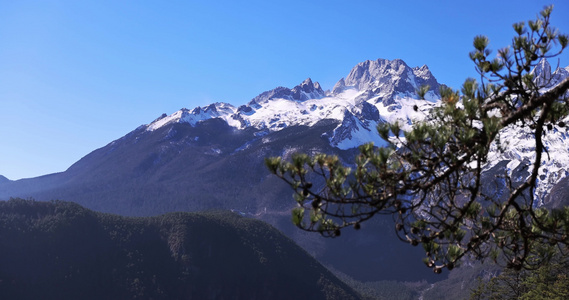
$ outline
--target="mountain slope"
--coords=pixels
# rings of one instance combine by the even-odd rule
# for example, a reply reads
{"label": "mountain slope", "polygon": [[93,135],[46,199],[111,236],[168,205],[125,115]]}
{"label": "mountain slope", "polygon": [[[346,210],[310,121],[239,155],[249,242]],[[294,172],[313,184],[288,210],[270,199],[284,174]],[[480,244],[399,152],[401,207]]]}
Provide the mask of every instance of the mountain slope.
{"label": "mountain slope", "polygon": [[237,216],[233,213],[174,213],[153,217],[133,218],[97,213],[68,202],[37,202],[22,200],[0,202],[0,265],[0,294],[6,299],[253,299],[292,299],[302,295],[312,299],[359,299],[358,295],[290,240],[273,228],[262,222]]}
{"label": "mountain slope", "polygon": [[[566,191],[568,186],[565,179],[569,174],[567,170],[569,163],[569,128],[565,126],[569,121],[569,115],[558,122],[545,129],[542,139],[546,151],[543,156],[534,195],[538,201],[538,205],[555,206],[560,204],[559,198],[567,199],[569,195]],[[483,170],[488,171],[501,164],[506,164],[506,166],[493,171],[497,175],[503,177],[505,173],[516,181],[527,178],[527,166],[532,163],[535,158],[535,140],[533,136],[533,130],[528,126],[520,127],[517,123],[503,129],[498,138],[501,143],[494,143],[491,147],[487,163]],[[566,69],[558,68],[553,72],[548,61],[543,58],[532,71],[538,84],[545,85],[544,92],[558,84],[565,78],[569,77],[569,73]],[[566,96],[569,97],[569,91]]]}
{"label": "mountain slope", "polygon": [[[274,225],[319,259],[359,280],[406,280],[433,279],[432,272],[421,264],[422,250],[400,243],[393,233],[393,224],[387,220],[378,220],[357,234],[343,234],[340,243],[300,232],[290,224],[290,210],[295,204],[289,187],[267,171],[263,158],[270,156],[289,156],[295,152],[337,154],[343,162],[352,163],[359,144],[372,141],[378,146],[384,143],[375,132],[376,125],[385,122],[400,122],[403,129],[409,128],[414,120],[424,119],[438,102],[438,83],[426,66],[411,68],[400,60],[378,60],[359,63],[327,93],[309,78],[292,89],[281,87],[261,93],[247,104],[238,107],[225,103],[214,103],[205,107],[181,110],[169,115],[163,115],[147,125],[141,126],[120,139],[90,153],[64,172],[40,177],[15,181],[0,180],[0,200],[12,197],[32,197],[38,200],[62,199],[76,202],[94,210],[133,216],[148,216],[174,211],[197,211],[207,209],[231,209],[248,216],[264,220]],[[533,147],[522,131],[506,129],[501,136],[508,142],[493,148],[492,161],[486,168],[488,176],[519,170],[531,156]],[[566,192],[567,176],[564,157],[569,157],[566,129],[554,128],[544,139],[554,159],[546,161],[539,191]],[[543,61],[534,72],[549,75],[556,79],[566,76],[563,68],[552,72]],[[425,101],[417,99],[416,88],[424,84],[431,86]],[[566,195],[550,193],[545,202],[559,202]]]}

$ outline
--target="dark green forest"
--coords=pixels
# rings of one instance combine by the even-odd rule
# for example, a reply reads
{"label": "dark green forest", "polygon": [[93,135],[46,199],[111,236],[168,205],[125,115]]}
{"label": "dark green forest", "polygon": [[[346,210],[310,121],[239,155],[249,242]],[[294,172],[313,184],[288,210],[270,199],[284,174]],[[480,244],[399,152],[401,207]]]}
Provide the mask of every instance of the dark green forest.
{"label": "dark green forest", "polygon": [[174,213],[151,217],[127,217],[95,212],[73,203],[60,201],[45,202],[17,199],[0,202],[0,299],[292,299],[296,298],[325,299],[356,299],[360,296],[337,278],[288,238],[266,223],[229,212]]}

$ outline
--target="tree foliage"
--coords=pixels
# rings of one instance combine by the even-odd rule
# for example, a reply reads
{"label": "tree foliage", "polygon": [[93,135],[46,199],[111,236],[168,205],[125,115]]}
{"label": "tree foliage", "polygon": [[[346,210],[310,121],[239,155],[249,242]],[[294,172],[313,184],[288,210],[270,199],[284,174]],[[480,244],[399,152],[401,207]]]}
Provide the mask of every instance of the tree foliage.
{"label": "tree foliage", "polygon": [[478,286],[472,290],[470,299],[475,300],[490,299],[494,300],[509,299],[535,300],[538,299],[565,299],[569,298],[569,270],[567,267],[568,261],[558,256],[557,256],[548,263],[532,270],[520,270],[508,269],[486,281],[479,278]]}
{"label": "tree foliage", "polygon": [[[392,214],[398,237],[414,246],[421,244],[426,252],[425,263],[439,274],[443,268],[453,269],[466,254],[478,259],[490,258],[515,269],[536,267],[558,250],[567,251],[569,220],[569,208],[553,210],[538,207],[534,191],[538,174],[546,150],[542,140],[548,128],[565,126],[561,119],[567,116],[569,77],[553,88],[548,80],[538,80],[531,71],[541,59],[551,58],[561,53],[568,43],[568,35],[560,34],[550,23],[551,7],[547,7],[538,15],[536,20],[514,24],[515,35],[510,46],[497,51],[497,55],[492,59],[488,38],[481,36],[474,37],[474,50],[469,54],[481,78],[465,80],[460,92],[445,87],[441,88],[442,104],[432,110],[427,120],[414,124],[411,130],[404,132],[398,123],[379,125],[378,134],[389,144],[384,147],[376,147],[371,143],[360,146],[356,161],[351,166],[340,161],[337,156],[322,154],[313,155],[295,154],[290,161],[277,157],[265,159],[268,169],[292,186],[298,206],[292,212],[292,219],[295,225],[305,230],[318,232],[325,236],[339,236],[343,228],[351,226],[358,230],[362,223],[378,214]],[[483,168],[487,162],[491,145],[500,144],[500,132],[507,127],[530,129],[535,140],[535,160],[528,166],[529,176],[519,182],[506,177],[505,197],[496,197],[482,189]]]}

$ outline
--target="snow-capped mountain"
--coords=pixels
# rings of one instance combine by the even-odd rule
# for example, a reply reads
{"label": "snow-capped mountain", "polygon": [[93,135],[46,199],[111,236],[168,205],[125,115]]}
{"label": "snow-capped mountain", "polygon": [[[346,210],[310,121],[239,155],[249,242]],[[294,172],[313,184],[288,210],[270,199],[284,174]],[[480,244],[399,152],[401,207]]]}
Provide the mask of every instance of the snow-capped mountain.
{"label": "snow-capped mountain", "polygon": [[[379,59],[365,61],[356,65],[345,78],[340,79],[329,93],[325,93],[317,82],[313,83],[310,77],[292,89],[281,87],[261,93],[247,104],[236,108],[228,103],[215,103],[204,108],[198,107],[191,111],[183,109],[169,116],[164,116],[148,125],[147,130],[151,131],[173,122],[194,124],[213,118],[220,118],[235,129],[256,128],[262,134],[297,125],[311,126],[324,119],[334,120],[337,124],[333,130],[324,133],[331,145],[340,149],[350,149],[370,141],[378,145],[384,144],[377,134],[375,129],[379,123],[399,121],[405,128],[409,128],[413,121],[423,119],[431,107],[437,105],[439,97],[439,84],[426,66],[411,68],[400,59],[392,60]],[[544,142],[551,155],[545,156],[539,178],[540,183],[535,193],[542,201],[552,187],[568,175],[569,151],[568,133],[564,128],[553,127],[544,138]],[[494,146],[491,151],[487,171],[502,161],[507,160],[507,172],[511,173],[515,169],[532,161],[535,146],[530,128],[509,127],[504,129],[501,135],[501,147]],[[543,59],[532,71],[538,84],[545,84],[549,87],[553,87],[569,75],[568,69],[558,68],[552,73],[550,64]],[[424,100],[419,100],[415,91],[422,85],[429,85],[430,89]]]}
{"label": "snow-capped mountain", "polygon": [[[521,127],[510,126],[502,130],[500,134],[500,148],[496,143],[492,145],[487,164],[484,169],[489,170],[500,163],[506,161],[507,165],[504,171],[509,176],[514,176],[513,180],[520,182],[529,176],[528,170],[535,158],[535,141],[532,130],[528,127],[519,128]],[[569,174],[569,132],[566,127],[552,126],[552,128],[546,130],[542,140],[547,151],[542,156],[542,166],[539,170],[538,176],[538,180],[534,194],[540,202],[538,205],[542,205],[547,202],[547,199],[553,187]],[[569,122],[569,118],[565,118],[565,122]]]}
{"label": "snow-capped mountain", "polygon": [[[427,268],[417,267],[412,257],[423,258],[423,250],[396,243],[390,221],[378,225],[366,233],[359,232],[352,237],[343,234],[343,242],[323,241],[316,236],[307,237],[294,228],[290,221],[290,209],[295,205],[288,186],[267,171],[262,159],[271,156],[286,156],[296,151],[308,153],[321,152],[338,155],[343,162],[353,162],[356,146],[371,141],[378,145],[382,143],[375,129],[378,123],[399,121],[405,130],[416,120],[423,119],[439,101],[439,84],[426,66],[411,68],[401,60],[378,60],[359,63],[327,93],[318,83],[308,79],[293,88],[280,87],[261,93],[244,105],[236,106],[226,103],[214,103],[207,106],[180,110],[169,115],[164,114],[149,124],[138,127],[123,137],[85,156],[64,172],[15,181],[11,181],[0,176],[0,199],[6,200],[12,197],[33,198],[41,201],[55,199],[73,201],[92,209],[117,214],[141,216],[176,211],[194,211],[214,209],[233,210],[269,222],[291,237],[317,258],[341,271],[365,281],[388,280],[421,280],[434,273]],[[566,128],[554,127],[546,133],[546,142],[551,160],[544,156],[544,167],[540,176],[540,195],[553,188],[559,191],[560,182],[569,187],[566,167],[569,163],[569,151]],[[487,171],[499,165],[513,173],[533,157],[530,132],[506,128],[501,135],[502,152],[496,147],[491,154]],[[568,76],[568,69],[557,69],[554,73],[546,62],[541,62],[533,72],[559,80]],[[416,88],[425,84],[431,86],[425,100],[418,100]],[[375,257],[362,264],[361,257]]]}
{"label": "snow-capped mountain", "polygon": [[[383,143],[376,133],[375,128],[380,122],[393,122],[397,120],[404,124],[410,125],[413,119],[422,118],[428,107],[433,105],[438,97],[439,84],[426,66],[411,68],[399,59],[392,61],[380,59],[374,61],[369,60],[356,65],[345,79],[341,78],[328,95],[323,91],[318,82],[313,83],[310,78],[291,89],[280,87],[262,93],[254,98],[246,105],[236,107],[226,103],[215,103],[204,108],[198,107],[192,110],[182,109],[169,116],[164,116],[148,125],[147,130],[151,131],[173,122],[194,124],[212,118],[220,118],[229,125],[238,129],[252,127],[260,130],[277,131],[290,126],[301,125],[311,126],[324,119],[331,119],[337,121],[338,125],[332,132],[327,133],[331,144],[341,149],[349,149],[366,142],[372,141],[378,144]],[[415,91],[424,84],[431,86],[425,100],[419,100]],[[416,111],[412,109],[416,105],[422,109]]]}
{"label": "snow-capped mountain", "polygon": [[[547,128],[542,139],[546,151],[542,156],[542,165],[538,174],[538,180],[534,194],[539,201],[539,205],[546,204],[551,197],[551,189],[569,175],[569,132],[567,127],[558,125],[559,123]],[[489,156],[488,163],[484,170],[489,170],[503,161],[508,161],[505,172],[510,176],[518,176],[514,180],[520,181],[526,178],[529,164],[535,160],[535,141],[531,127],[519,127],[514,124],[502,130],[500,134],[500,145],[493,144]],[[542,59],[531,72],[537,84],[546,86],[543,91],[553,88],[569,75],[569,68],[557,68],[553,73],[548,60]],[[569,123],[569,116],[560,122]]]}
{"label": "snow-capped mountain", "polygon": [[415,98],[417,89],[423,85],[429,85],[431,89],[424,98],[433,100],[438,98],[439,84],[431,73],[427,66],[410,68],[403,60],[397,59],[391,61],[383,59],[379,59],[375,61],[370,60],[360,63],[353,68],[345,80],[341,79],[332,89],[335,94],[341,93],[346,87],[354,87],[360,91],[371,91],[376,103],[382,101],[386,106],[396,104],[398,98]]}
{"label": "snow-capped mountain", "polygon": [[569,77],[569,67],[563,68],[559,67],[552,73],[551,66],[546,59],[541,59],[537,65],[531,72],[534,76],[536,83],[541,86],[545,86],[549,88],[553,87],[560,83],[563,79]]}

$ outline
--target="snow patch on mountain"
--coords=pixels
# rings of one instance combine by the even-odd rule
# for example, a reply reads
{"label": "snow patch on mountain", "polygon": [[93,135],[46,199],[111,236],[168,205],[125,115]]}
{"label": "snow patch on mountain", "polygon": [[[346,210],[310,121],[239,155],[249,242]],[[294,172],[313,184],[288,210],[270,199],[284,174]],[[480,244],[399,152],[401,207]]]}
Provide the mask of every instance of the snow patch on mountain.
{"label": "snow patch on mountain", "polygon": [[170,115],[159,118],[147,126],[147,131],[153,131],[166,125],[172,123],[188,123],[195,127],[198,122],[214,118],[219,118],[223,119],[232,126],[240,124],[237,120],[230,118],[237,109],[230,104],[218,102],[209,105],[203,108],[199,106],[195,108],[191,111],[185,108],[182,109]]}
{"label": "snow patch on mountain", "polygon": [[[361,121],[358,120],[352,117],[350,121],[354,122],[350,128],[350,131],[347,130],[348,136],[343,136],[339,131],[345,127],[339,127],[334,130],[333,138],[331,138],[331,143],[338,148],[345,150],[355,148],[365,143],[373,142],[377,146],[387,146],[387,143],[381,139],[375,130],[369,130],[367,127],[362,125]],[[376,128],[379,122],[370,122],[372,127],[372,128]],[[333,142],[335,137],[339,137],[337,143]]]}
{"label": "snow patch on mountain", "polygon": [[392,61],[384,59],[379,59],[374,61],[370,60],[360,63],[354,67],[346,78],[339,81],[334,88],[332,93],[337,93],[342,91],[342,87],[354,87],[360,91],[368,90],[373,92],[377,102],[382,102],[386,105],[390,105],[396,103],[397,97],[402,98],[416,98],[416,91],[420,86],[427,85],[431,88],[429,98],[433,99],[438,97],[439,84],[431,73],[427,66],[411,68],[401,59],[396,59]]}
{"label": "snow patch on mountain", "polygon": [[[369,141],[379,146],[385,145],[375,130],[379,124],[386,122],[391,123],[398,122],[403,130],[409,130],[414,122],[426,119],[433,107],[440,104],[439,84],[426,66],[412,68],[400,59],[392,60],[379,59],[365,61],[355,66],[346,77],[339,80],[330,92],[324,92],[319,84],[314,82],[309,78],[293,88],[278,87],[272,90],[261,93],[248,103],[237,108],[228,103],[215,103],[205,107],[197,107],[193,110],[183,109],[168,116],[164,115],[147,125],[146,130],[152,131],[172,123],[187,123],[194,126],[200,122],[214,118],[220,118],[236,129],[255,128],[259,130],[254,135],[267,143],[269,138],[264,136],[270,132],[297,125],[312,126],[324,119],[330,119],[336,121],[338,125],[331,131],[324,133],[331,145],[340,149],[351,149]],[[492,144],[485,169],[488,170],[504,160],[508,161],[506,168],[510,175],[528,168],[535,157],[535,142],[530,129],[512,126],[503,129],[500,135],[501,144]],[[555,127],[544,136],[544,143],[548,152],[543,155],[543,166],[539,171],[539,183],[534,195],[542,199],[552,186],[568,175],[569,149],[567,140],[569,134],[565,128]],[[548,88],[553,87],[569,75],[569,68],[557,68],[553,73],[547,60],[541,60],[532,72],[539,84],[547,83]],[[418,98],[416,92],[418,88],[425,85],[430,87],[423,101]],[[250,145],[246,143],[234,151],[245,149]]]}
{"label": "snow patch on mountain", "polygon": [[[381,123],[399,121],[407,126],[411,124],[412,120],[425,117],[419,114],[427,110],[424,106],[429,106],[438,99],[438,84],[426,66],[411,68],[398,59],[392,61],[380,59],[374,61],[367,61],[359,64],[352,69],[346,79],[342,78],[328,94],[324,92],[318,82],[314,82],[309,78],[293,88],[278,87],[272,90],[261,93],[248,103],[237,108],[227,103],[215,103],[203,108],[199,106],[192,110],[183,109],[169,116],[163,116],[147,126],[147,130],[152,131],[171,123],[187,123],[193,126],[202,121],[214,118],[224,119],[229,125],[238,129],[252,127],[262,130],[276,131],[291,126],[300,125],[311,126],[324,119],[331,119],[338,122],[338,127],[329,134],[330,144],[341,149],[352,148],[362,143],[372,141],[380,146],[383,142],[377,137],[376,126]],[[427,94],[429,101],[417,100],[416,89],[427,83],[431,88]],[[422,109],[414,111],[413,107]]]}
{"label": "snow patch on mountain", "polygon": [[[541,202],[549,192],[550,188],[568,175],[567,166],[569,166],[569,132],[566,127],[562,128],[555,126],[550,130],[546,129],[545,134],[542,139],[546,151],[542,152],[541,167],[539,170],[536,188],[534,194]],[[521,128],[515,125],[513,125],[503,129],[500,133],[500,146],[496,143],[492,144],[488,157],[488,162],[484,169],[489,170],[503,160],[509,161],[506,171],[509,176],[513,175],[513,171],[520,167],[529,171],[536,156],[535,149],[535,141],[532,130],[528,126]],[[569,122],[569,118],[565,118],[564,122]]]}
{"label": "snow patch on mountain", "polygon": [[[567,168],[569,165],[569,128],[556,125],[552,125],[551,129],[547,128],[542,138],[545,150],[542,154],[541,167],[539,171],[534,195],[538,201],[537,206],[542,205],[546,195],[550,192],[551,187],[558,183],[562,179],[569,175]],[[488,157],[488,162],[484,169],[489,170],[500,162],[505,160],[509,162],[506,167],[507,175],[511,176],[515,170],[531,170],[531,165],[534,161],[536,157],[535,148],[535,139],[533,131],[529,126],[522,127],[517,124],[513,124],[501,130],[499,139],[500,143],[492,143]],[[566,69],[558,68],[552,73],[550,64],[543,58],[531,72],[535,77],[536,84],[547,86],[541,92],[545,92],[561,82],[565,78],[569,77],[569,73]],[[569,124],[569,116],[561,120]],[[519,178],[520,180],[525,180],[527,178]]]}
{"label": "snow patch on mountain", "polygon": [[291,89],[284,87],[278,87],[272,90],[264,92],[254,98],[249,102],[249,106],[256,107],[265,103],[273,99],[284,99],[296,101],[303,101],[311,99],[317,99],[325,97],[325,93],[318,82],[314,83],[308,78],[300,84]]}

